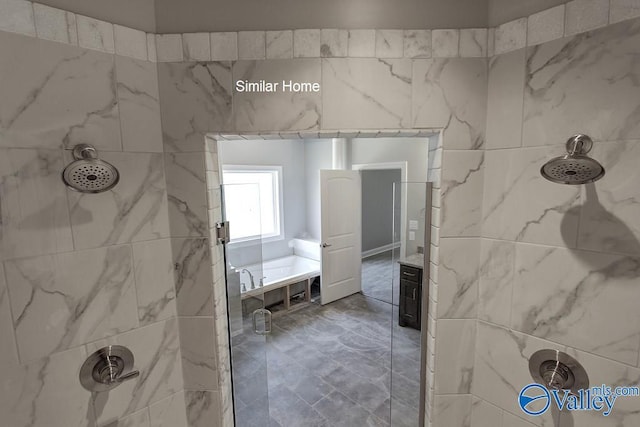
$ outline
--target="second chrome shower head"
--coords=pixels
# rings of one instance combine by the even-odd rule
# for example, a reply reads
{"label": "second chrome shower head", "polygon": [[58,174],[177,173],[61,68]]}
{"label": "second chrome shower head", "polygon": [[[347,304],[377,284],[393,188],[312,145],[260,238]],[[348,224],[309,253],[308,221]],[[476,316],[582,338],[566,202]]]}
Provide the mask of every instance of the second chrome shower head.
{"label": "second chrome shower head", "polygon": [[73,149],[73,155],[76,160],[65,167],[62,173],[62,178],[64,182],[70,189],[84,193],[100,193],[112,189],[119,181],[119,172],[114,166],[107,162],[97,158],[97,152],[94,147],[88,144],[78,144]]}
{"label": "second chrome shower head", "polygon": [[588,135],[579,134],[572,137],[567,141],[566,146],[567,154],[552,159],[547,162],[541,167],[540,172],[543,177],[551,182],[563,184],[574,185],[586,184],[597,181],[604,176],[605,172],[604,167],[600,163],[586,155],[590,151],[593,146],[593,141]]}

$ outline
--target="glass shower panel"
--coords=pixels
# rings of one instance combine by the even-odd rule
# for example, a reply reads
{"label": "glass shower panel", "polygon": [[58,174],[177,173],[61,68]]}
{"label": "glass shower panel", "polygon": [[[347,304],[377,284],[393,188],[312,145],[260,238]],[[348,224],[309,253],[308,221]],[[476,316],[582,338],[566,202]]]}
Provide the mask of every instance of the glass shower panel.
{"label": "glass shower panel", "polygon": [[260,187],[256,184],[227,184],[222,186],[223,200],[223,219],[229,223],[230,240],[225,246],[225,255],[230,341],[232,360],[232,374],[235,417],[237,427],[249,427],[265,425],[265,420],[269,420],[268,380],[267,373],[266,336],[270,329],[271,317],[264,305],[264,292],[262,288],[262,251],[260,197]]}
{"label": "glass shower panel", "polygon": [[393,253],[393,270],[392,279],[393,301],[393,312],[391,352],[391,374],[390,397],[391,426],[396,427],[423,425],[424,403],[424,382],[422,368],[425,362],[421,344],[427,346],[423,335],[426,331],[426,305],[428,289],[428,264],[425,260],[429,252],[430,204],[428,196],[430,192],[429,184],[422,182],[402,182],[394,185],[394,247],[401,248]]}

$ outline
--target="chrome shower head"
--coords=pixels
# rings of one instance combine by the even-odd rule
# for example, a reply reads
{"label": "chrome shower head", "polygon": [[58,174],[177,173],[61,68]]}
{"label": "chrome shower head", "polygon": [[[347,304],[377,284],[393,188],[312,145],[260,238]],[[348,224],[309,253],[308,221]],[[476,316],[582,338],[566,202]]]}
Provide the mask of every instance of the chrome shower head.
{"label": "chrome shower head", "polygon": [[119,182],[119,172],[114,166],[105,161],[97,159],[97,152],[94,147],[88,144],[78,144],[73,149],[73,155],[76,160],[68,165],[62,172],[62,177],[63,181],[70,189],[84,193],[100,193],[111,189]]}
{"label": "chrome shower head", "polygon": [[604,167],[600,163],[586,155],[591,150],[593,143],[590,137],[586,135],[579,134],[570,138],[566,144],[567,154],[554,158],[547,162],[541,167],[540,172],[543,177],[551,182],[563,184],[574,185],[586,184],[597,181],[604,176],[605,172]]}

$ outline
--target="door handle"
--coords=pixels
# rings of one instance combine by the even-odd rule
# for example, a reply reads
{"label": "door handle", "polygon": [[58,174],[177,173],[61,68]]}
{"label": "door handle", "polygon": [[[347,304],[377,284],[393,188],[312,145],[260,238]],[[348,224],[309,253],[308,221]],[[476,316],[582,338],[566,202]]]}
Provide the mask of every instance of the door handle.
{"label": "door handle", "polygon": [[416,298],[416,288],[414,288],[412,294],[412,300],[414,300],[415,302]]}
{"label": "door handle", "polygon": [[329,247],[333,245],[326,243],[322,243],[320,246],[323,248]]}
{"label": "door handle", "polygon": [[[271,323],[272,325],[272,313],[268,310],[263,308],[255,310],[252,314],[252,318],[254,333],[258,335],[267,335],[271,333],[272,328]],[[264,318],[264,330],[259,330],[258,327],[257,316],[261,314]]]}

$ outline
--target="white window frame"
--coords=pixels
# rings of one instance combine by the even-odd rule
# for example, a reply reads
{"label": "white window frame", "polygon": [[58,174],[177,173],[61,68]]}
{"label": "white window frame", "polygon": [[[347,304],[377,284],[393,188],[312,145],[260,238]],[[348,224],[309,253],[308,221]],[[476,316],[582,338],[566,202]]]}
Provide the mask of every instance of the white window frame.
{"label": "white window frame", "polygon": [[[273,200],[273,205],[276,211],[274,212],[279,232],[278,234],[251,236],[243,238],[237,238],[230,241],[230,245],[254,244],[256,240],[261,240],[263,243],[277,241],[285,239],[284,220],[284,205],[283,182],[283,167],[279,165],[246,165],[224,164],[221,169],[220,177],[224,186],[224,172],[259,172],[268,171],[276,174],[277,180],[273,193],[278,200]],[[232,223],[229,227],[233,227]]]}

